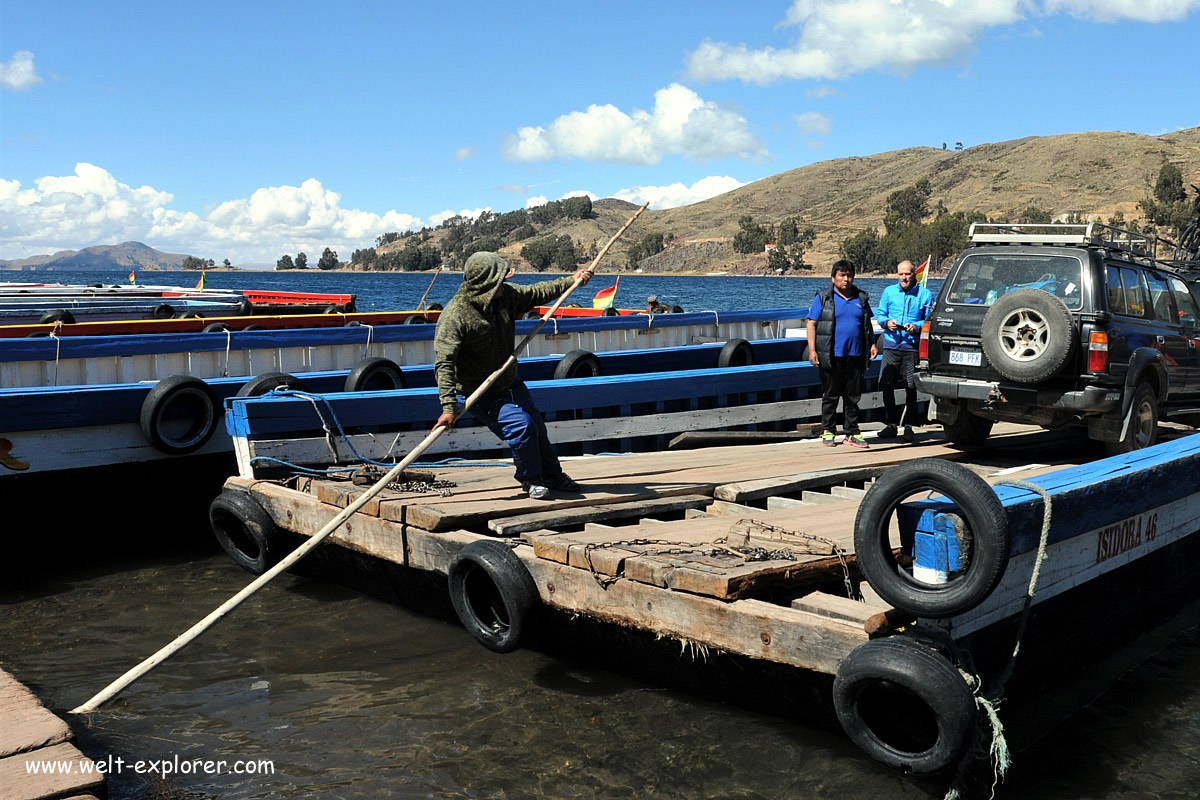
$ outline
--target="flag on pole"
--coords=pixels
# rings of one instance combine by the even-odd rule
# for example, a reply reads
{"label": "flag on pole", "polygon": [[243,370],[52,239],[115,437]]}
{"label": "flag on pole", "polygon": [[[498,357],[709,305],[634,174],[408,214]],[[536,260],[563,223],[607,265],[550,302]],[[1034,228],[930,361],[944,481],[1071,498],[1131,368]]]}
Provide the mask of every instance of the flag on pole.
{"label": "flag on pole", "polygon": [[599,290],[595,295],[593,299],[593,309],[605,309],[612,308],[619,283],[619,275],[617,281],[610,287]]}
{"label": "flag on pole", "polygon": [[129,281],[130,285],[135,283],[135,271],[131,271],[128,276]]}
{"label": "flag on pole", "polygon": [[916,283],[923,287],[926,285],[931,258],[931,254],[918,266],[916,268],[915,273]]}
{"label": "flag on pole", "polygon": [[195,287],[198,290],[202,290],[205,288],[206,278],[206,273],[202,270],[201,276],[197,283]]}

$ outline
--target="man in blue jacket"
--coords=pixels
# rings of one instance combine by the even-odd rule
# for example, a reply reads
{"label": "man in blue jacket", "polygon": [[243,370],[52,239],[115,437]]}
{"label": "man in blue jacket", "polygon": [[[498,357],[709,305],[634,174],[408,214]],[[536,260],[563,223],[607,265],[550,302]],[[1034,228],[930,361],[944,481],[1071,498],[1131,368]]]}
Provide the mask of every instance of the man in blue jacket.
{"label": "man in blue jacket", "polygon": [[876,319],[883,329],[883,354],[881,375],[879,384],[883,395],[886,424],[879,434],[880,439],[894,437],[902,418],[898,415],[894,391],[900,385],[905,387],[904,438],[911,443],[914,437],[912,427],[917,415],[917,397],[915,374],[918,355],[918,344],[922,325],[934,303],[933,292],[916,282],[915,267],[911,261],[905,259],[897,265],[898,283],[886,288],[882,293],[876,311]]}

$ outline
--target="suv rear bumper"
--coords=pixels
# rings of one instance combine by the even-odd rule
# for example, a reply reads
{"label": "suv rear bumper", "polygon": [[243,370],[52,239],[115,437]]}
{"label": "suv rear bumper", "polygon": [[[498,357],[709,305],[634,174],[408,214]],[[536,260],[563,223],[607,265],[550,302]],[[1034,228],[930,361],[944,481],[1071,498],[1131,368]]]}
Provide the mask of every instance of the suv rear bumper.
{"label": "suv rear bumper", "polygon": [[1064,391],[1013,384],[953,377],[933,376],[926,373],[918,373],[917,378],[918,389],[936,398],[946,400],[972,400],[986,402],[997,402],[1042,408],[1059,409],[1083,413],[1100,413],[1120,409],[1121,394],[1119,389],[1099,386],[1088,386],[1080,390]]}

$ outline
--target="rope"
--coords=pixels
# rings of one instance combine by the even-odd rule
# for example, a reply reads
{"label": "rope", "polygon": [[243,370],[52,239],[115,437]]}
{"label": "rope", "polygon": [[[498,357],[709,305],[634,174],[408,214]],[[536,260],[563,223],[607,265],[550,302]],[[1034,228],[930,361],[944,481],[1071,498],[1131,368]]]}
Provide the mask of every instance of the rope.
{"label": "rope", "polygon": [[61,339],[58,334],[62,327],[63,321],[59,320],[54,323],[54,326],[49,334],[51,338],[55,340],[56,346],[56,352],[54,366],[54,386],[58,386],[59,368],[59,364],[61,349]]}
{"label": "rope", "polygon": [[[987,754],[993,770],[991,793],[993,798],[998,784],[1006,775],[1011,765],[1011,756],[998,713],[1005,685],[1012,675],[1027,626],[1033,599],[1045,559],[1052,518],[1052,500],[1050,494],[1042,487],[1024,480],[1002,480],[996,485],[1008,485],[1025,489],[1041,496],[1044,506],[1043,521],[1034,562],[1024,600],[1013,650],[1008,662],[988,696],[983,695],[980,678],[961,670],[964,679],[972,689],[976,703],[986,720],[990,735],[987,748]],[[966,766],[970,762],[966,758],[960,764],[953,783],[943,800],[959,800],[962,796]]]}
{"label": "rope", "polygon": [[363,327],[367,328],[367,338],[362,353],[362,357],[366,357],[369,353],[369,349],[372,343],[374,325],[366,323],[363,323]]}
{"label": "rope", "polygon": [[222,377],[228,377],[229,373],[229,366],[231,350],[232,332],[227,328],[224,332],[226,333],[227,339],[225,353],[225,361],[222,373]]}

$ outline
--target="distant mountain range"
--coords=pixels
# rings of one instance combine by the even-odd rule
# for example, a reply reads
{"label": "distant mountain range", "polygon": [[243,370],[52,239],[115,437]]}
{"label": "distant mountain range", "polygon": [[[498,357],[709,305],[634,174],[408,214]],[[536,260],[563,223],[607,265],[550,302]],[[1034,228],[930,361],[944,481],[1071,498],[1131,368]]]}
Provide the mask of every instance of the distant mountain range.
{"label": "distant mountain range", "polygon": [[0,260],[0,269],[43,272],[58,271],[95,271],[165,269],[179,269],[187,255],[162,252],[139,242],[130,241],[115,245],[97,245],[78,250],[63,250],[50,255],[43,255],[17,260]]}

